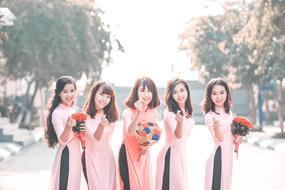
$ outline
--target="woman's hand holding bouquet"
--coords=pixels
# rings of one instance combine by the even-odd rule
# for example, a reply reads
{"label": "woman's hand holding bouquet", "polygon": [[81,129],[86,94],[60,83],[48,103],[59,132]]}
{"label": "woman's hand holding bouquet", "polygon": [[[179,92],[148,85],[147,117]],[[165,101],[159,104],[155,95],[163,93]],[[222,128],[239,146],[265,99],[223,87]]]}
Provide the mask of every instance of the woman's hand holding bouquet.
{"label": "woman's hand holding bouquet", "polygon": [[85,132],[85,122],[87,118],[87,114],[81,112],[77,112],[77,113],[72,114],[71,118],[76,121],[72,126],[74,127],[72,129],[73,131],[76,135],[79,140],[80,140],[82,148],[85,149],[85,140],[84,136]]}
{"label": "woman's hand holding bouquet", "polygon": [[231,126],[232,127],[231,130],[234,137],[234,146],[235,144],[234,152],[236,152],[238,158],[238,154],[239,144],[243,143],[242,142],[242,136],[246,136],[249,132],[249,130],[253,128],[253,126],[250,121],[243,117],[239,116],[238,116],[234,118],[232,123]]}
{"label": "woman's hand holding bouquet", "polygon": [[146,154],[148,148],[153,144],[157,142],[160,138],[161,134],[161,130],[159,126],[156,123],[144,121],[141,121],[138,125],[138,127],[136,131],[136,137],[138,141],[140,150],[140,154],[138,160],[139,161],[141,156],[145,154]]}

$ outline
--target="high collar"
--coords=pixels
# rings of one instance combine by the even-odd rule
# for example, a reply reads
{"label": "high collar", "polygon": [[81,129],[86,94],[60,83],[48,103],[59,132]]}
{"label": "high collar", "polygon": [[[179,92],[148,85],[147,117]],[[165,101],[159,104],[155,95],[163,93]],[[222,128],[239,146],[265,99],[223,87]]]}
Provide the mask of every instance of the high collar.
{"label": "high collar", "polygon": [[67,106],[61,103],[60,102],[59,106],[65,109],[70,109],[74,106]]}
{"label": "high collar", "polygon": [[215,107],[215,112],[220,113],[225,113],[225,109],[222,107]]}

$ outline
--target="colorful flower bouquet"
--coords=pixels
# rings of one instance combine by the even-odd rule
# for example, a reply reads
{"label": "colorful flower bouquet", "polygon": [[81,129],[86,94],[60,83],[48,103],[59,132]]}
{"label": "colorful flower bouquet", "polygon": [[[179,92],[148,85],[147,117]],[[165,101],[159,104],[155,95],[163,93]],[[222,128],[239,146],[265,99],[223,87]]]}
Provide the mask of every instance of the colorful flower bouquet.
{"label": "colorful flower bouquet", "polygon": [[80,140],[82,148],[85,149],[85,143],[84,132],[81,131],[80,128],[83,123],[85,123],[85,122],[87,118],[87,114],[81,112],[77,112],[77,113],[72,114],[72,119],[76,120],[76,125],[72,127],[73,132],[75,132],[77,138]]}
{"label": "colorful flower bouquet", "polygon": [[[231,130],[234,137],[242,136],[246,136],[253,127],[253,126],[250,121],[245,118],[241,116],[238,116],[234,118],[232,123],[231,126]],[[236,152],[238,157],[238,155],[239,143],[235,142],[234,143],[235,145],[234,152]]]}
{"label": "colorful flower bouquet", "polygon": [[[136,132],[139,137],[139,138],[143,140],[143,144],[141,141],[140,146],[140,147],[142,150],[146,150],[148,147],[148,145],[152,145],[153,144],[159,140],[161,135],[161,130],[157,123],[149,122],[145,121],[141,121],[138,125]],[[139,160],[141,156],[141,153],[138,159]]]}

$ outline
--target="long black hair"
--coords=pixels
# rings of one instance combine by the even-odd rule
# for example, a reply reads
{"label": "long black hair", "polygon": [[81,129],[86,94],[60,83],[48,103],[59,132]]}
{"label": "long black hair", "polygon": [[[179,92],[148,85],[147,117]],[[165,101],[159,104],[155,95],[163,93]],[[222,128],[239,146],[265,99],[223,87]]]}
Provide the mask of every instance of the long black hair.
{"label": "long black hair", "polygon": [[60,94],[63,90],[66,84],[74,84],[75,89],[76,89],[76,85],[75,80],[73,77],[69,76],[62,76],[56,80],[56,87],[54,92],[54,96],[52,97],[51,104],[49,108],[49,111],[48,116],[46,121],[47,123],[47,128],[45,132],[45,137],[47,141],[49,147],[54,148],[58,142],[58,139],[54,129],[54,127],[52,123],[52,114],[55,109],[61,102]]}
{"label": "long black hair", "polygon": [[231,104],[232,100],[230,90],[228,85],[224,79],[220,78],[214,78],[210,80],[207,85],[202,103],[201,109],[204,113],[205,114],[211,111],[215,112],[215,105],[211,98],[211,96],[213,89],[215,85],[220,85],[224,87],[226,91],[227,95],[226,99],[224,103],[224,108],[226,113],[229,113],[231,108]]}
{"label": "long black hair", "polygon": [[[187,83],[184,79],[176,78],[174,79],[169,81],[166,88],[165,98],[165,102],[167,106],[169,111],[174,113],[176,114],[178,110],[179,110],[183,111],[181,109],[177,102],[174,100],[173,95],[174,89],[177,85],[181,83],[186,89],[188,94],[185,103],[185,110],[187,113],[186,117],[188,118],[192,116],[193,112],[192,102],[191,99],[189,87]],[[182,111],[181,113],[183,115]]]}

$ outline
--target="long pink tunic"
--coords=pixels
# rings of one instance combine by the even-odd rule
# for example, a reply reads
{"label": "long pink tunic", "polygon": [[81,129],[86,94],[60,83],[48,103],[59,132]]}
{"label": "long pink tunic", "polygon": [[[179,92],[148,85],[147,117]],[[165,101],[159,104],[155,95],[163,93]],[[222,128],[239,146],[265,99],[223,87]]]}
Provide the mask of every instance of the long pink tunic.
{"label": "long pink tunic", "polygon": [[85,153],[87,176],[88,182],[88,186],[89,190],[98,190],[96,189],[105,190],[116,190],[116,167],[114,155],[112,148],[110,143],[114,128],[115,124],[114,123],[108,124],[110,125],[104,127],[104,130],[101,138],[99,141],[93,136],[98,127],[103,114],[104,113],[96,114],[95,119],[88,118],[86,122],[86,131],[88,135],[85,136],[86,140],[86,146]]}
{"label": "long pink tunic", "polygon": [[80,157],[81,153],[80,144],[77,138],[75,138],[74,134],[71,130],[68,141],[64,143],[60,137],[62,134],[66,125],[69,116],[75,112],[73,108],[61,104],[52,112],[52,121],[57,137],[59,141],[59,145],[53,166],[50,184],[49,190],[58,190],[60,181],[60,171],[61,159],[63,151],[66,147],[68,148],[69,156],[68,155],[69,160],[63,160],[69,162],[68,181],[67,186],[67,190],[80,190],[81,174],[81,161]]}
{"label": "long pink tunic", "polygon": [[[219,146],[221,147],[221,158],[222,162],[221,171],[221,190],[231,190],[232,176],[233,151],[233,137],[231,131],[231,125],[233,118],[231,114],[227,114],[223,109],[216,109],[216,113],[211,111],[206,114],[205,117],[205,123],[209,130],[213,138],[213,142],[214,144],[212,153],[206,162],[206,167],[205,186],[205,190],[211,190],[212,186],[213,171],[214,163],[214,158],[216,151]],[[221,128],[224,133],[224,139],[221,143],[216,139],[213,127],[214,119],[219,121],[221,125]]]}
{"label": "long pink tunic", "polygon": [[[135,137],[128,134],[128,127],[132,121],[135,115],[135,111],[131,109],[126,109],[123,113],[124,135],[124,143],[126,148],[126,152],[128,168],[129,175],[130,189],[133,190],[154,190],[153,173],[152,175],[151,157],[148,149],[146,154],[141,156],[138,161],[139,155],[139,146],[137,141]],[[157,122],[157,109],[149,109],[142,114],[141,120],[153,122]]]}
{"label": "long pink tunic", "polygon": [[164,126],[166,137],[165,145],[160,152],[157,160],[156,183],[156,190],[163,190],[163,185],[162,187],[165,162],[166,152],[170,149],[169,173],[169,190],[187,190],[188,188],[187,168],[186,151],[186,144],[187,138],[191,132],[194,125],[194,118],[188,118],[187,119],[185,115],[183,119],[182,134],[182,138],[177,138],[174,133],[176,126],[177,122],[175,118],[177,116],[173,112],[169,112],[167,108],[164,113]]}

